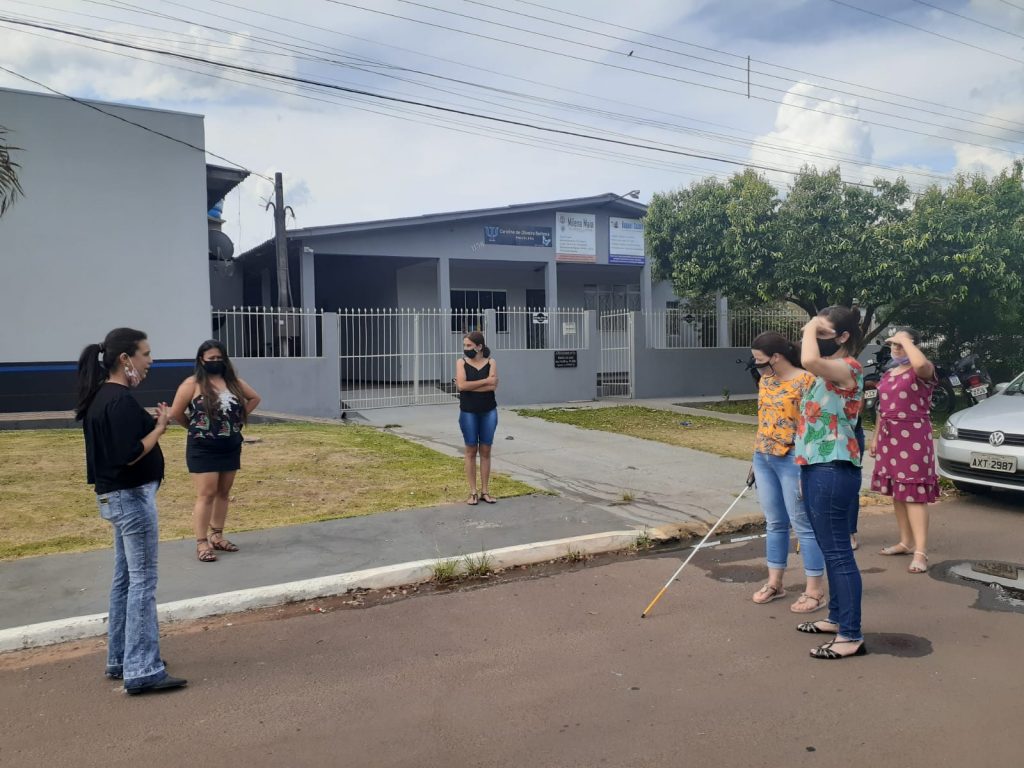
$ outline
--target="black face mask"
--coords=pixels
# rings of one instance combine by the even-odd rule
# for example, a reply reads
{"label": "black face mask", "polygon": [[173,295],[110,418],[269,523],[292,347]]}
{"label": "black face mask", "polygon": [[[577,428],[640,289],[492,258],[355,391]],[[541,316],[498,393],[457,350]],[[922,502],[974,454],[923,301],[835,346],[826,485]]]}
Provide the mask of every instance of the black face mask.
{"label": "black face mask", "polygon": [[202,366],[207,374],[217,376],[223,376],[226,370],[226,365],[224,361],[219,360],[217,361],[203,361]]}
{"label": "black face mask", "polygon": [[464,354],[467,358],[472,359],[477,356],[477,350],[473,349],[467,349],[469,350],[464,350]]}
{"label": "black face mask", "polygon": [[754,367],[760,374],[764,375],[766,372],[765,368],[770,370],[766,371],[771,375],[774,375],[775,373],[774,367],[770,361],[763,363],[754,363]]}
{"label": "black face mask", "polygon": [[820,355],[826,358],[830,357],[838,352],[841,346],[839,342],[834,338],[830,339],[817,339],[817,343]]}

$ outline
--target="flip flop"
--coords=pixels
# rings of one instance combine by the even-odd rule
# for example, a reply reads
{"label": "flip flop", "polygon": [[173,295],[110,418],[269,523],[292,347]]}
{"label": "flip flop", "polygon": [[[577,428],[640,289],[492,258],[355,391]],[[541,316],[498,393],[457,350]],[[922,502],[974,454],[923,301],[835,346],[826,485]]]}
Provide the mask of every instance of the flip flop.
{"label": "flip flop", "polygon": [[[784,598],[786,594],[784,589],[777,588],[769,584],[764,584],[755,594],[751,599],[757,604],[766,604],[778,599]],[[764,599],[759,599],[760,596]]]}
{"label": "flip flop", "polygon": [[[805,592],[790,606],[791,612],[799,614],[806,614],[815,612],[824,608],[827,604],[827,600],[823,594],[820,598]],[[797,606],[806,605],[812,603],[812,607],[799,608]]]}

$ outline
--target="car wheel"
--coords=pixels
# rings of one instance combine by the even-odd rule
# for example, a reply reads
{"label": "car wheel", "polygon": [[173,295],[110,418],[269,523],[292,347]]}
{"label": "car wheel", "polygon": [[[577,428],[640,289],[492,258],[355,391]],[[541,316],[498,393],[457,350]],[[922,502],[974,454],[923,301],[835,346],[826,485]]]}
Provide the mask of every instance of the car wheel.
{"label": "car wheel", "polygon": [[963,482],[959,481],[953,481],[954,487],[960,492],[978,495],[987,495],[992,493],[993,489],[989,486]]}

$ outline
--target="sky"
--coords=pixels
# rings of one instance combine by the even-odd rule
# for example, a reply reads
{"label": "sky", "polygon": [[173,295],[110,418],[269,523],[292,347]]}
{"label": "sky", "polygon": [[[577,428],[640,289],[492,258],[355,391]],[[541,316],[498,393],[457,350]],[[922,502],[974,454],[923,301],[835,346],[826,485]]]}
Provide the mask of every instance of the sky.
{"label": "sky", "polygon": [[[725,177],[748,164],[758,168],[783,192],[800,166],[834,167],[852,184],[903,176],[914,190],[949,182],[956,172],[995,174],[1021,154],[1024,132],[1024,0],[527,0],[0,0],[0,65],[67,95],[205,114],[206,149],[258,174],[284,173],[286,201],[296,212],[288,227],[305,227],[640,190],[642,202],[707,176]],[[225,200],[226,231],[241,252],[272,236],[272,215],[263,208],[272,186],[254,174]],[[210,60],[209,64],[127,49],[10,23],[24,21]],[[0,70],[0,86],[41,91],[38,86]],[[224,63],[274,75],[226,69]]]}

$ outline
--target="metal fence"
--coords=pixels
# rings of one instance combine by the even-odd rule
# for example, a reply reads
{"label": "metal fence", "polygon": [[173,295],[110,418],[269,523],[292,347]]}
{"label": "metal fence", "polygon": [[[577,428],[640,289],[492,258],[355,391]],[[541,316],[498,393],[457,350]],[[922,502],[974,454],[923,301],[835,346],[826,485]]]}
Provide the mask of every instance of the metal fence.
{"label": "metal fence", "polygon": [[679,349],[712,348],[722,346],[749,347],[754,338],[764,331],[776,331],[795,341],[799,340],[801,328],[808,320],[807,314],[790,310],[759,309],[730,311],[726,312],[728,337],[720,338],[721,314],[714,310],[691,310],[681,308],[654,311],[645,313],[647,347],[655,349]]}
{"label": "metal fence", "polygon": [[634,313],[627,311],[601,313],[598,318],[598,324],[601,347],[600,367],[598,372],[597,391],[598,397],[605,398],[617,397],[624,398],[632,398],[634,377],[632,348],[634,336]]}
{"label": "metal fence", "polygon": [[322,330],[323,310],[284,308],[250,307],[233,307],[229,310],[212,310],[212,332],[214,338],[223,342],[229,355],[234,358],[309,358],[322,356]]}
{"label": "metal fence", "polygon": [[549,308],[505,308],[495,310],[495,327],[486,329],[488,346],[494,350],[516,351],[523,350],[580,350],[589,348],[590,342],[585,310],[581,309]]}

